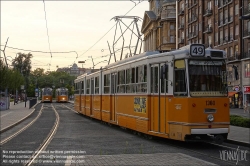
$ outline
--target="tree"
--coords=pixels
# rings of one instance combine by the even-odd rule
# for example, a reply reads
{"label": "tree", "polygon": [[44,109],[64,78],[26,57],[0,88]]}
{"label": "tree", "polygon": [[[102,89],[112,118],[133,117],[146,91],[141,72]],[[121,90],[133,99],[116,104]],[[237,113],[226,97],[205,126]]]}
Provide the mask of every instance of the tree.
{"label": "tree", "polygon": [[22,53],[18,53],[18,55],[12,62],[12,64],[16,70],[17,70],[24,76],[26,85],[28,85],[28,76],[30,75],[31,71],[31,58],[34,56],[30,53],[26,54]]}
{"label": "tree", "polygon": [[40,77],[44,75],[44,69],[42,68],[38,68],[36,69],[30,73],[36,77]]}
{"label": "tree", "polygon": [[16,54],[18,55],[12,62],[12,64],[17,71],[19,71],[20,74],[24,77],[25,81],[25,88],[26,90],[29,89],[29,76],[31,72],[31,58],[34,56],[30,53],[27,54],[21,53]]}
{"label": "tree", "polygon": [[22,75],[16,70],[15,69],[7,68],[8,67],[4,65],[2,60],[0,60],[0,75],[1,77],[0,82],[0,86],[1,90],[5,90],[3,89],[8,88],[10,92],[15,92],[15,90],[20,88],[20,86],[24,83],[24,79]]}

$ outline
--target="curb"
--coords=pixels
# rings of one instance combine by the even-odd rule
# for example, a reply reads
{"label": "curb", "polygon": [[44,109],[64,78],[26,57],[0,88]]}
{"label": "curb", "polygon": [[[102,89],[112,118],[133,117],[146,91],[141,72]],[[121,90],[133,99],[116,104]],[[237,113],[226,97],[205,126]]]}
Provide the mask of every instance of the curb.
{"label": "curb", "polygon": [[250,148],[250,143],[240,141],[228,139],[224,141],[227,143],[236,144],[238,145],[245,146]]}
{"label": "curb", "polygon": [[40,103],[36,103],[35,105],[30,108],[31,109],[33,109],[33,111],[25,117],[15,123],[12,124],[8,126],[1,130],[0,129],[0,133],[2,133],[10,129],[24,121],[26,119],[34,113],[35,109],[34,107],[38,104]]}

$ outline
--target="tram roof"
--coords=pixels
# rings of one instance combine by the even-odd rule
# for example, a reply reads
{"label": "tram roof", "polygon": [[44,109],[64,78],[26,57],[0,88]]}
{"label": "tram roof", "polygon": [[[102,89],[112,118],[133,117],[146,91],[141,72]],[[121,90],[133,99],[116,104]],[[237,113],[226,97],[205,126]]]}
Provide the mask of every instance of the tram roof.
{"label": "tram roof", "polygon": [[149,51],[147,52],[146,52],[132,56],[133,57],[126,58],[122,60],[118,61],[104,67],[105,68],[109,68],[117,65],[131,61],[142,58],[143,57],[151,56],[152,55],[158,54],[161,52],[157,51]]}

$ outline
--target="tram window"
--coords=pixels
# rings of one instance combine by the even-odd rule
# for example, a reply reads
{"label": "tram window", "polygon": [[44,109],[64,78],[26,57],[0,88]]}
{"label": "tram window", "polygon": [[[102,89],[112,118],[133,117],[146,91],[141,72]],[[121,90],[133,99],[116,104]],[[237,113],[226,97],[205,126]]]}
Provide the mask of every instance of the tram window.
{"label": "tram window", "polygon": [[127,69],[126,72],[126,93],[131,93],[131,87],[130,89],[131,84],[130,86],[131,82],[131,69]]}
{"label": "tram window", "polygon": [[147,65],[144,65],[144,82],[147,82]]}
{"label": "tram window", "polygon": [[132,68],[132,77],[131,82],[134,83],[135,83],[135,68]]}
{"label": "tram window", "polygon": [[146,71],[146,65],[144,66],[139,66],[138,69],[138,77],[137,77],[139,81],[138,80],[137,87],[137,92],[143,93],[147,92],[147,86],[146,77],[147,77],[146,73],[145,69]]}
{"label": "tram window", "polygon": [[158,66],[153,66],[155,67],[151,67],[151,93],[158,93]]}
{"label": "tram window", "polygon": [[180,95],[187,95],[186,82],[185,65],[185,61],[183,60],[176,60],[175,63],[175,87],[174,91],[177,96],[177,94]]}
{"label": "tram window", "polygon": [[144,77],[142,87],[142,92],[146,93],[147,91],[147,65],[144,65]]}
{"label": "tram window", "polygon": [[82,86],[81,85],[82,89],[81,94],[84,94],[84,87],[85,89],[84,85],[84,81],[81,82]]}
{"label": "tram window", "polygon": [[90,79],[88,79],[87,82],[86,94],[90,94]]}
{"label": "tram window", "polygon": [[185,92],[186,94],[186,87],[185,74],[185,70],[175,70],[175,92]]}
{"label": "tram window", "polygon": [[153,83],[153,79],[154,73],[153,75],[154,71],[153,69],[154,69],[152,66],[150,72],[151,70],[151,78],[150,76],[151,80],[151,83],[150,81],[151,87],[151,93],[153,93],[153,88],[154,90],[153,86],[154,88]]}
{"label": "tram window", "polygon": [[154,84],[154,93],[158,93],[158,66],[155,66],[154,69],[154,80],[153,78]]}
{"label": "tram window", "polygon": [[117,92],[120,93],[125,93],[125,70],[121,70],[123,71],[119,71],[118,74],[118,81]]}
{"label": "tram window", "polygon": [[104,74],[104,94],[108,94],[110,91],[110,74],[106,74],[105,76]]}
{"label": "tram window", "polygon": [[136,83],[138,83],[139,73],[138,75],[139,70],[138,72],[139,68],[137,66],[136,69],[136,77],[135,75],[136,79],[136,81],[135,79]]}
{"label": "tram window", "polygon": [[161,66],[161,75],[160,73],[161,79],[161,93],[167,93],[168,91],[168,80],[167,82],[168,78],[168,65],[165,64]]}
{"label": "tram window", "polygon": [[136,73],[135,68],[132,68],[132,77],[131,84],[132,82],[131,87],[131,93],[135,93],[136,91],[136,83],[135,85],[136,81],[135,83],[136,79],[135,81],[136,77]]}
{"label": "tram window", "polygon": [[99,94],[99,76],[97,77],[95,77],[95,94]]}
{"label": "tram window", "polygon": [[90,86],[91,94],[94,94],[94,78],[91,78],[91,82]]}

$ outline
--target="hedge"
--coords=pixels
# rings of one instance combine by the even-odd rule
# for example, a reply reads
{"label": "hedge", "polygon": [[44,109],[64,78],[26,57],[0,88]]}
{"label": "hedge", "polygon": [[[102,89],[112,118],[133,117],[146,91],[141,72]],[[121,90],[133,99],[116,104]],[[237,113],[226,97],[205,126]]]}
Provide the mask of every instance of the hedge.
{"label": "hedge", "polygon": [[237,115],[230,115],[230,125],[242,127],[250,128],[250,120],[249,118],[245,118]]}

